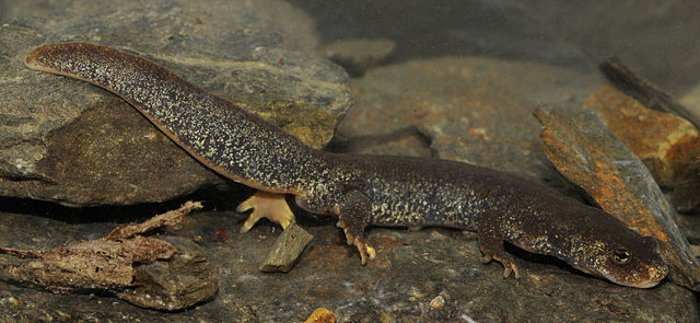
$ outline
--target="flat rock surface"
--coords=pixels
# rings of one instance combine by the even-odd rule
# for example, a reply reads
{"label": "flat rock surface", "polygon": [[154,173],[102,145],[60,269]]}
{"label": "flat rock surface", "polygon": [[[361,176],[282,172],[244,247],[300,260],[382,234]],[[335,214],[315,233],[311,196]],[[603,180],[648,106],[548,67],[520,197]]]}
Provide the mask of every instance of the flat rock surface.
{"label": "flat rock surface", "polygon": [[322,53],[331,60],[344,67],[350,75],[356,76],[360,76],[365,73],[368,69],[387,61],[394,51],[396,44],[389,39],[348,39],[344,40],[340,40],[324,45],[321,49]]}
{"label": "flat rock surface", "polygon": [[[414,321],[429,322],[461,321],[494,322],[630,321],[639,322],[693,322],[698,320],[694,297],[691,292],[668,282],[649,290],[621,287],[538,259],[522,260],[523,277],[519,280],[502,278],[502,268],[497,264],[481,265],[476,241],[469,235],[454,231],[432,229],[415,232],[380,229],[370,230],[369,240],[378,249],[377,259],[363,267],[355,250],[345,244],[338,230],[332,224],[311,226],[302,224],[316,237],[292,272],[285,274],[264,274],[257,269],[281,231],[268,225],[258,226],[246,234],[239,233],[239,218],[225,213],[195,213],[188,217],[182,229],[173,234],[198,242],[220,274],[220,291],[214,300],[184,312],[166,313],[139,309],[113,298],[90,295],[57,295],[0,283],[0,321],[69,321],[92,320],[106,321],[191,322],[301,322],[317,308],[325,307],[335,312],[340,322]],[[69,223],[64,220],[77,217],[50,218],[3,213],[0,217],[0,245],[20,247],[57,244],[72,240],[104,235],[115,226],[110,223]],[[438,295],[444,299],[444,306],[437,311],[430,304]]]}
{"label": "flat rock surface", "polygon": [[110,45],[140,53],[165,66],[199,86],[239,103],[315,147],[324,146],[331,138],[337,121],[350,105],[347,77],[342,69],[314,54],[318,42],[313,23],[303,12],[279,0],[249,1],[226,1],[208,0],[203,2],[175,1],[152,1],[145,5],[136,1],[97,3],[89,1],[24,2],[9,6],[0,14],[0,97],[0,195],[48,200],[70,205],[125,204],[166,200],[220,180],[180,150],[123,101],[88,84],[29,70],[22,65],[23,57],[30,49],[43,43],[66,41],[84,41]]}

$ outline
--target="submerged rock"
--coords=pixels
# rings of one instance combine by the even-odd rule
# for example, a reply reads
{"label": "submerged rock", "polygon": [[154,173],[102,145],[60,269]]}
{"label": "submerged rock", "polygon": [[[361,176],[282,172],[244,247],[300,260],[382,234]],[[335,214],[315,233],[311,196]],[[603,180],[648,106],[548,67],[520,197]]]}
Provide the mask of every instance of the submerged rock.
{"label": "submerged rock", "polygon": [[344,67],[349,74],[353,76],[361,76],[369,69],[386,62],[393,53],[396,45],[392,40],[386,39],[350,39],[334,41],[322,47],[321,51],[327,58]]}
{"label": "submerged rock", "polygon": [[[689,172],[690,174],[686,180],[678,185],[671,194],[671,200],[673,204],[679,212],[695,213],[697,214],[700,209],[700,156],[697,156],[696,162],[689,167]],[[700,231],[700,226],[696,230]]]}
{"label": "submerged rock", "polygon": [[337,121],[350,105],[347,76],[341,68],[314,54],[318,41],[312,23],[306,15],[280,0],[230,1],[209,0],[195,3],[187,1],[111,2],[98,5],[90,1],[57,1],[39,4],[30,2],[13,5],[0,28],[0,69],[4,72],[0,81],[0,148],[0,195],[53,201],[68,205],[129,204],[167,200],[221,180],[178,148],[126,103],[115,96],[86,83],[28,70],[23,65],[24,55],[33,47],[47,42],[84,41],[108,45],[137,52],[165,66],[198,86],[239,103],[315,147],[321,147],[331,139]]}
{"label": "submerged rock", "polygon": [[700,116],[700,84],[692,88],[684,95],[680,97],[679,102],[688,108],[688,110],[696,116]]}
{"label": "submerged rock", "polygon": [[314,237],[294,222],[293,223],[283,231],[277,239],[272,249],[260,267],[260,270],[264,272],[289,272],[297,262],[302,253]]}
{"label": "submerged rock", "polygon": [[137,284],[135,288],[117,292],[115,296],[128,302],[146,308],[167,311],[173,311],[186,309],[214,298],[219,288],[219,270],[212,265],[207,256],[207,252],[191,240],[177,237],[166,237],[165,240],[177,248],[177,253],[167,261],[154,262],[136,267],[134,278]]}
{"label": "submerged rock", "polygon": [[652,110],[646,107],[636,100],[628,96],[611,86],[604,86],[593,93],[583,105],[597,112],[613,134],[623,142],[649,169],[658,183],[663,186],[674,186],[687,180],[690,175],[691,165],[700,154],[700,135],[695,127],[688,121],[672,114]]}
{"label": "submerged rock", "polygon": [[677,225],[678,216],[668,202],[646,167],[600,120],[593,111],[576,108],[567,108],[548,111],[538,110],[535,114],[544,127],[542,137],[547,157],[563,175],[586,191],[603,209],[642,235],[656,238],[661,244],[660,252],[664,260],[671,268],[670,278],[677,284],[696,290],[700,290],[700,267],[690,249],[689,243]]}
{"label": "submerged rock", "polygon": [[303,323],[336,323],[336,317],[334,313],[326,308],[319,308],[312,312],[311,314]]}
{"label": "submerged rock", "polygon": [[531,114],[540,105],[583,101],[590,91],[603,81],[596,72],[588,74],[554,66],[477,57],[416,60],[401,64],[379,67],[371,70],[362,78],[353,80],[353,91],[357,101],[338,128],[338,135],[346,139],[339,150],[360,153],[377,153],[434,157],[462,161],[522,175],[562,186],[566,185],[547,161],[541,150],[538,136],[539,126]]}

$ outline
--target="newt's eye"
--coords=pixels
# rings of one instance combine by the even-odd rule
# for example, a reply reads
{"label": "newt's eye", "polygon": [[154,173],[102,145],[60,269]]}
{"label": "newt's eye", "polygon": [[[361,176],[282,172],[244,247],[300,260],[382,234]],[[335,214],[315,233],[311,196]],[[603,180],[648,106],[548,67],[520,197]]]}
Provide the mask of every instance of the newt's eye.
{"label": "newt's eye", "polygon": [[623,265],[629,262],[630,258],[630,253],[625,249],[621,248],[616,250],[613,253],[613,261],[618,264]]}

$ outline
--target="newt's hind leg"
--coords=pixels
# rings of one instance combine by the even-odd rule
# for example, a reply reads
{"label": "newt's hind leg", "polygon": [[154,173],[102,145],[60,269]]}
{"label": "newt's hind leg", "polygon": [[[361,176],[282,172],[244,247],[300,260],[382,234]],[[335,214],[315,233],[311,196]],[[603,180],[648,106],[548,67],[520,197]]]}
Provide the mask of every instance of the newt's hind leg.
{"label": "newt's hind leg", "polygon": [[488,263],[494,260],[502,264],[504,268],[503,277],[508,278],[512,273],[517,280],[520,276],[519,269],[516,260],[505,251],[504,246],[504,241],[503,236],[494,230],[490,230],[488,226],[478,231],[479,248],[482,254],[481,262]]}
{"label": "newt's hind leg", "polygon": [[254,195],[248,198],[237,207],[236,211],[240,212],[244,212],[252,209],[253,210],[246,220],[241,228],[241,232],[248,232],[260,219],[265,218],[280,225],[285,229],[291,224],[295,222],[295,217],[288,205],[284,194],[279,194],[257,191]]}
{"label": "newt's hind leg", "polygon": [[337,226],[343,229],[346,237],[347,243],[356,247],[360,254],[362,264],[365,265],[368,259],[373,259],[376,255],[376,250],[367,243],[366,239],[365,230],[371,217],[371,209],[369,200],[365,195],[358,191],[350,191],[344,195],[338,209],[338,221]]}

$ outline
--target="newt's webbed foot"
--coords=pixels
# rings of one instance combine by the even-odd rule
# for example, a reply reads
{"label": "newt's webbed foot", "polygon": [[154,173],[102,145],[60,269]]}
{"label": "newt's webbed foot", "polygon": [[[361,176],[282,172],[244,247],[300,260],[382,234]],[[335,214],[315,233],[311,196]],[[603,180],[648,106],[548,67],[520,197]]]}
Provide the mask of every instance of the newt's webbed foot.
{"label": "newt's webbed foot", "polygon": [[253,210],[246,220],[241,228],[241,232],[248,232],[260,219],[265,218],[282,226],[283,230],[295,221],[294,215],[288,205],[284,194],[278,194],[259,191],[239,205],[235,211],[244,212],[252,209]]}

